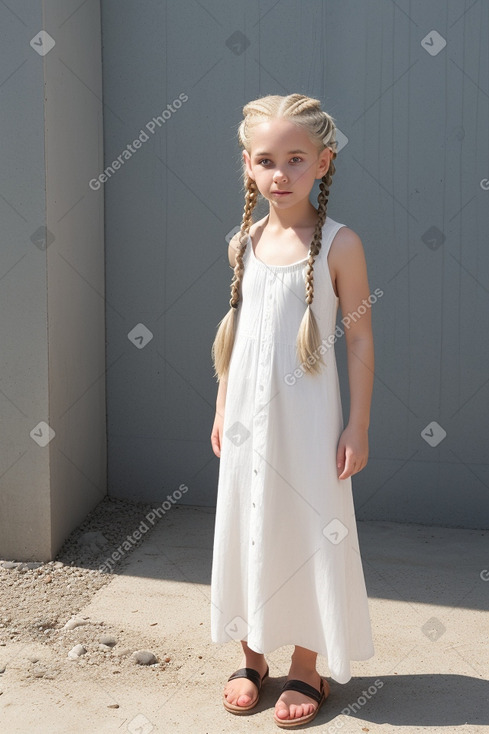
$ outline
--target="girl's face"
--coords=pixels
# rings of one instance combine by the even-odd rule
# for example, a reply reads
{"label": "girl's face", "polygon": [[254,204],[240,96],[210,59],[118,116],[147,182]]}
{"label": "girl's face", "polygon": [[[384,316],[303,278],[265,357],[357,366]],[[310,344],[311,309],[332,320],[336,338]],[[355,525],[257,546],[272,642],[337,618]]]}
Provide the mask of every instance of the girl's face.
{"label": "girl's face", "polygon": [[248,175],[255,181],[260,192],[274,207],[287,208],[308,197],[316,179],[322,178],[328,170],[333,151],[328,147],[319,153],[304,130],[289,121],[282,119],[274,119],[257,125],[253,132],[251,155],[246,151],[242,151]]}

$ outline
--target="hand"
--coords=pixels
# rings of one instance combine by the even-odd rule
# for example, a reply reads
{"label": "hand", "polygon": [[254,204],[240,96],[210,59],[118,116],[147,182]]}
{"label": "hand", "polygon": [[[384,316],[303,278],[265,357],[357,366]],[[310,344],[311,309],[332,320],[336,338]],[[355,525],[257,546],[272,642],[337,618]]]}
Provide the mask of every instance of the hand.
{"label": "hand", "polygon": [[338,479],[345,479],[360,471],[366,466],[368,459],[368,428],[362,429],[348,424],[341,434],[338,444],[336,458]]}
{"label": "hand", "polygon": [[222,434],[223,430],[224,414],[216,410],[215,418],[211,434],[211,441],[212,449],[214,453],[217,457],[220,457],[221,453]]}

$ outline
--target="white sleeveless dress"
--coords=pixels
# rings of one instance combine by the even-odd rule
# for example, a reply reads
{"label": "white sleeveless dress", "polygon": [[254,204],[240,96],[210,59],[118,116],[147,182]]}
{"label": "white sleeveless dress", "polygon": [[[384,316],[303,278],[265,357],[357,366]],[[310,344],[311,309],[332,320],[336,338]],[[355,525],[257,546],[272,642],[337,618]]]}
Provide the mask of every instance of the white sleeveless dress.
{"label": "white sleeveless dress", "polygon": [[254,255],[250,237],[244,255],[244,270],[236,336],[229,369],[218,484],[211,583],[211,640],[218,643],[244,639],[257,652],[266,654],[284,645],[300,645],[326,657],[332,679],[344,684],[351,678],[350,660],[366,660],[374,654],[367,597],[357,533],[351,479],[338,480],[336,468],[337,443],[344,426],[334,347],[335,326],[339,300],[333,289],[326,256],[336,233],[343,225],[327,217],[323,227],[322,246],[314,266],[314,297],[312,305],[324,347],[322,374],[302,375],[296,352],[297,333],[305,310],[305,284],[306,258],[292,265],[267,265]]}

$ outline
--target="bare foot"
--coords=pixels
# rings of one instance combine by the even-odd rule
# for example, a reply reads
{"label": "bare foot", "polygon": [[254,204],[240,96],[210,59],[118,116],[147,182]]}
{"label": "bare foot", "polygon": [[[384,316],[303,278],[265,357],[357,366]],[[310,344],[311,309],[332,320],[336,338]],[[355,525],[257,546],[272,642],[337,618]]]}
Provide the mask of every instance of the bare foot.
{"label": "bare foot", "polygon": [[[244,707],[252,703],[256,698],[258,694],[257,688],[254,683],[246,678],[238,678],[227,682],[224,691],[224,695],[228,703]],[[246,667],[256,669],[262,679],[268,667],[264,655],[254,653],[247,655],[244,654],[238,668],[242,668]]]}
{"label": "bare foot", "polygon": [[[275,715],[278,720],[291,720],[306,716],[314,712],[318,705],[314,699],[299,692],[290,690],[282,692],[275,706]],[[310,670],[291,665],[287,678],[287,680],[296,679],[303,681],[320,691],[321,675],[315,670]],[[324,680],[325,696],[329,696],[329,686],[326,680]]]}

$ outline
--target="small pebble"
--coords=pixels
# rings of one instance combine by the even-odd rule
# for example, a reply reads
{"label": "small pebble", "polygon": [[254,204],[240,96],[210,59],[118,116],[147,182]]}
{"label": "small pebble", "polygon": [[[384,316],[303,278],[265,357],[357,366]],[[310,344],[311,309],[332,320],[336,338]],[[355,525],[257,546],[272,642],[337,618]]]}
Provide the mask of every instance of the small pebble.
{"label": "small pebble", "polygon": [[75,617],[71,619],[64,625],[63,629],[72,630],[80,626],[89,624],[88,620],[84,620],[77,617]]}
{"label": "small pebble", "polygon": [[117,640],[112,636],[107,635],[103,636],[99,639],[100,644],[111,647],[115,646],[117,644]]}
{"label": "small pebble", "polygon": [[151,665],[157,662],[156,658],[152,652],[143,650],[138,650],[132,654],[131,658],[136,664],[145,665]]}
{"label": "small pebble", "polygon": [[80,644],[79,644],[74,647],[68,652],[68,658],[71,659],[77,659],[82,655],[86,654],[86,649]]}

